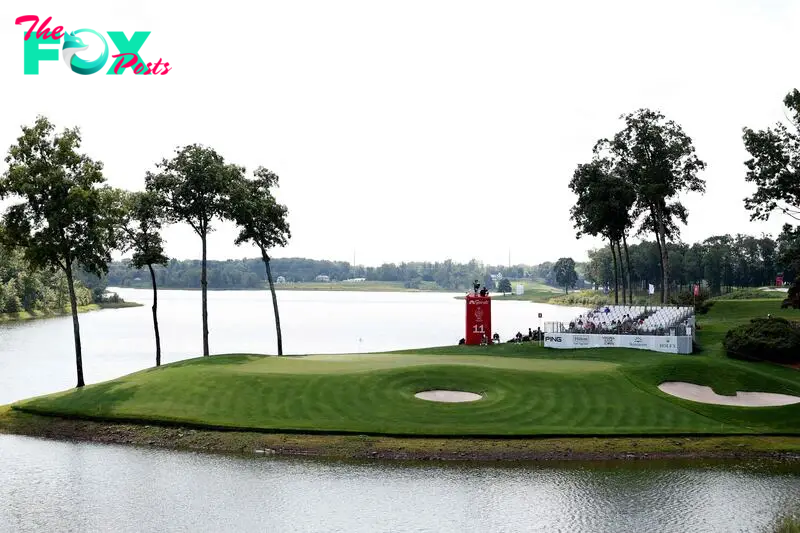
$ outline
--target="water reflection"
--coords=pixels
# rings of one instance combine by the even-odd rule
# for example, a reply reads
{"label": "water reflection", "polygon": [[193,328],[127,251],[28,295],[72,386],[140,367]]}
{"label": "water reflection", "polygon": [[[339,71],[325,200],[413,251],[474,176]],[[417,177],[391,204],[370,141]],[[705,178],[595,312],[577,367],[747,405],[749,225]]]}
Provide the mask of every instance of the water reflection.
{"label": "water reflection", "polygon": [[0,531],[206,531],[401,532],[622,531],[701,532],[763,531],[779,517],[800,503],[800,463],[572,463],[504,466],[482,465],[341,462],[271,458],[243,458],[61,442],[6,436],[0,438]]}

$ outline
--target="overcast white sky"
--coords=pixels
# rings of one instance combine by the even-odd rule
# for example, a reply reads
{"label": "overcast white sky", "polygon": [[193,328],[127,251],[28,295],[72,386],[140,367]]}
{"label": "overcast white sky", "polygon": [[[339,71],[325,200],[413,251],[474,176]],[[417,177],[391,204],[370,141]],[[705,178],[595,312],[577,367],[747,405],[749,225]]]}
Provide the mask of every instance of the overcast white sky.
{"label": "overcast white sky", "polygon": [[[37,114],[45,114],[59,126],[81,126],[85,152],[104,162],[109,184],[134,190],[143,188],[143,173],[177,146],[197,142],[214,147],[230,161],[252,169],[261,164],[280,175],[279,200],[288,205],[293,236],[290,245],[272,255],[334,259],[365,264],[408,260],[479,259],[492,264],[511,262],[536,263],[568,255],[580,260],[597,241],[575,238],[568,212],[574,198],[566,186],[577,163],[588,161],[594,141],[621,128],[620,115],[644,106],[659,109],[684,127],[707,165],[707,194],[684,199],[691,213],[682,238],[689,243],[720,233],[777,233],[783,221],[778,217],[765,224],[751,223],[741,200],[752,191],[744,181],[746,153],[741,140],[742,126],[763,128],[784,117],[782,99],[798,83],[797,36],[800,31],[800,3],[792,0],[485,2],[425,0],[421,1],[166,2],[145,0],[108,2],[4,0],[0,6],[0,39],[5,63],[0,104],[0,149],[4,152]],[[23,27],[13,25],[16,17],[30,14],[54,18],[49,27],[151,33],[140,52],[146,61],[167,60],[174,69],[165,76],[79,76],[60,61],[42,61],[39,75],[23,76]],[[210,242],[210,259],[255,257],[254,249],[233,246],[234,228],[220,223]],[[200,241],[187,227],[171,227],[166,233],[168,253],[177,258],[200,258]],[[91,60],[97,47],[80,55]]]}

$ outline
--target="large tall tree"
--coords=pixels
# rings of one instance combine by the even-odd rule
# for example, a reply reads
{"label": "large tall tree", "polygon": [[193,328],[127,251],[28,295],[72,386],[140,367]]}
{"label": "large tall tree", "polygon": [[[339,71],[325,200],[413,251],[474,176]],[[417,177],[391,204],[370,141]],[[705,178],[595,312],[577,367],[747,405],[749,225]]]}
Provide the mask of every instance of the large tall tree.
{"label": "large tall tree", "polygon": [[778,253],[777,258],[777,264],[781,269],[787,280],[796,280],[796,284],[800,273],[800,226],[793,228],[790,224],[785,224],[777,240]]}
{"label": "large tall tree", "polygon": [[117,244],[116,227],[112,207],[113,197],[103,185],[102,163],[79,152],[81,137],[78,128],[65,129],[60,133],[55,133],[55,126],[44,117],[39,116],[31,127],[23,126],[21,135],[11,147],[5,160],[9,167],[0,180],[0,197],[18,201],[6,209],[3,219],[3,237],[6,242],[24,249],[24,255],[31,265],[38,268],[58,269],[66,275],[73,323],[78,388],[84,385],[80,332],[74,270],[78,265],[93,274],[101,275],[107,272],[111,251]]}
{"label": "large tall tree", "polygon": [[646,109],[641,109],[622,117],[626,126],[612,138],[600,141],[594,151],[610,158],[614,167],[614,173],[628,181],[635,188],[637,212],[646,215],[651,221],[661,257],[662,289],[662,302],[667,303],[669,299],[669,267],[667,245],[670,224],[679,213],[687,214],[685,208],[675,199],[679,194],[687,192],[705,192],[705,183],[698,175],[707,165],[697,157],[691,138],[683,132],[682,127],[659,112]]}
{"label": "large tall tree", "polygon": [[[614,268],[615,303],[618,303],[620,272],[623,258],[621,246],[624,242],[627,262],[627,284],[630,289],[630,262],[627,252],[627,233],[632,225],[631,213],[635,200],[635,193],[630,184],[613,172],[612,162],[607,159],[596,158],[589,163],[578,165],[569,184],[570,189],[578,196],[577,201],[571,209],[571,216],[578,231],[577,237],[583,235],[602,236],[609,240]],[[623,280],[623,302],[625,298],[624,293],[625,283]]]}
{"label": "large tall tree", "polygon": [[153,191],[135,192],[121,192],[120,209],[122,234],[125,249],[133,252],[130,262],[131,266],[137,269],[148,268],[150,274],[153,293],[152,313],[156,350],[156,367],[161,365],[161,346],[157,312],[158,300],[156,276],[154,269],[154,265],[166,265],[170,259],[164,253],[162,237],[160,233],[165,219],[164,208],[158,196]]}
{"label": "large tall tree", "polygon": [[[783,100],[788,112],[789,125],[779,122],[772,128],[756,131],[745,127],[743,136],[745,147],[752,157],[744,163],[747,168],[746,181],[756,184],[757,190],[753,195],[745,199],[745,208],[751,211],[751,220],[766,220],[776,211],[800,222],[800,91],[793,89]],[[792,276],[800,265],[800,224],[793,230],[790,225],[786,224],[779,239],[781,243],[780,260]],[[795,278],[795,285],[800,287],[800,282]]]}
{"label": "large tall tree", "polygon": [[254,173],[255,179],[251,180],[240,177],[234,181],[231,188],[228,216],[236,223],[240,230],[235,242],[237,245],[248,242],[255,244],[259,248],[265,268],[272,298],[277,340],[277,352],[280,357],[283,353],[282,338],[277,298],[270,266],[269,250],[278,246],[285,246],[291,236],[287,219],[288,209],[283,205],[278,203],[270,190],[278,185],[279,176],[260,166]]}
{"label": "large tall tree", "polygon": [[555,277],[557,283],[565,288],[565,293],[567,293],[570,287],[574,288],[578,278],[575,268],[575,261],[571,258],[560,258],[554,265],[553,270]]}
{"label": "large tall tree", "polygon": [[790,126],[778,122],[773,128],[757,131],[744,127],[744,145],[752,157],[744,163],[747,168],[746,181],[755,184],[757,188],[756,192],[745,200],[745,208],[751,211],[751,220],[767,220],[773,212],[778,211],[800,222],[800,91],[794,89],[784,98],[784,103],[789,113]]}
{"label": "large tall tree", "polygon": [[224,216],[228,209],[231,184],[235,180],[241,178],[241,169],[235,165],[227,164],[222,156],[212,149],[196,144],[176,149],[176,155],[171,159],[165,159],[156,165],[158,172],[147,174],[145,179],[147,189],[157,194],[169,220],[188,224],[201,239],[202,251],[201,274],[203,356],[209,356],[209,342],[207,288],[207,235],[214,230],[211,222]]}

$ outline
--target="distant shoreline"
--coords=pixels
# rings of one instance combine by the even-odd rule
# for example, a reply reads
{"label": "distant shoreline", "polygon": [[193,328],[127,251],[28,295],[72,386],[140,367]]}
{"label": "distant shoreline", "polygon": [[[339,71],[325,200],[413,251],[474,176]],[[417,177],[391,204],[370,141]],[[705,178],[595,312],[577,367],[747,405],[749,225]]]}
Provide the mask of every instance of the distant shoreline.
{"label": "distant shoreline", "polygon": [[[275,291],[304,291],[327,292],[395,292],[441,294],[451,294],[455,299],[464,300],[466,295],[469,291],[465,289],[447,289],[409,288],[396,285],[386,284],[336,283],[314,283],[275,284]],[[563,294],[559,292],[546,293],[536,292],[527,292],[522,295],[495,293],[489,294],[494,301],[522,301],[538,303],[550,303],[550,299]],[[245,291],[258,292],[269,291],[269,285],[261,288],[226,288],[208,287],[208,292],[230,292]],[[125,289],[152,290],[152,285],[142,284],[125,286],[109,285],[109,289]],[[159,290],[184,291],[194,292],[202,289],[198,287],[165,287],[158,287]],[[554,305],[564,305],[566,304],[554,303]]]}
{"label": "distant shoreline", "polygon": [[[294,284],[290,286],[287,284],[275,284],[276,291],[319,291],[342,292],[400,292],[423,293],[445,293],[454,294],[467,292],[462,290],[436,289],[420,289],[391,286],[358,286],[358,284],[338,284],[326,287],[321,284]],[[249,291],[255,292],[264,291],[269,291],[269,286],[266,285],[261,288],[215,288],[209,287],[207,291],[222,292]],[[149,284],[122,286],[112,285],[108,288],[119,289],[129,289],[152,290],[152,286]],[[158,286],[158,290],[195,291],[201,291],[200,287],[164,287]]]}
{"label": "distant shoreline", "polygon": [[[49,311],[23,311],[15,313],[0,313],[0,323],[60,317],[71,316],[71,310],[67,307],[63,312]],[[137,302],[101,302],[78,307],[78,312],[82,313],[106,309],[111,309],[135,307],[140,307],[144,305]]]}

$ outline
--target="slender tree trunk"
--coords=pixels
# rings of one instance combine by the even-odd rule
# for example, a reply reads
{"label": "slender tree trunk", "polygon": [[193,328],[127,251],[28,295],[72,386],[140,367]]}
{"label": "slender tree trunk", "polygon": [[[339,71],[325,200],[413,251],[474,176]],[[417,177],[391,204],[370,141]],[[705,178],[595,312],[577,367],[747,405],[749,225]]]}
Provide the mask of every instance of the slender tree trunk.
{"label": "slender tree trunk", "polygon": [[205,233],[201,235],[202,245],[202,254],[201,277],[202,307],[202,320],[203,342],[203,355],[208,357],[210,353],[209,348],[208,314],[207,307],[207,248],[206,235]]}
{"label": "slender tree trunk", "polygon": [[633,305],[633,288],[631,282],[631,269],[629,253],[629,249],[627,244],[627,240],[625,234],[623,234],[623,243],[625,254],[625,258],[627,273],[627,281],[629,293],[629,305]]}
{"label": "slender tree trunk", "polygon": [[611,240],[611,251],[613,259],[614,273],[614,298],[615,304],[618,304],[618,266],[616,253],[613,240]]}
{"label": "slender tree trunk", "polygon": [[620,241],[617,241],[616,244],[617,251],[617,255],[619,259],[619,271],[622,288],[622,295],[623,305],[625,305],[627,297],[626,295],[626,291],[625,272],[624,263],[622,259],[622,251]]}
{"label": "slender tree trunk", "polygon": [[148,263],[148,266],[151,276],[153,292],[153,301],[152,310],[156,349],[156,366],[160,366],[161,362],[161,357],[160,336],[157,315],[157,287],[155,273],[152,265]]}
{"label": "slender tree trunk", "polygon": [[266,270],[268,282],[269,284],[272,297],[277,339],[277,350],[278,356],[282,356],[282,337],[276,292],[275,289],[270,267],[270,259],[266,252],[262,250],[262,258],[264,262]]}
{"label": "slender tree trunk", "polygon": [[77,388],[84,387],[84,380],[82,364],[82,355],[80,335],[80,331],[77,306],[77,300],[75,292],[73,275],[71,261],[67,257],[66,264],[66,273],[73,324],[74,339],[76,359],[77,379]]}
{"label": "slender tree trunk", "polygon": [[[659,253],[662,283],[661,290],[661,298],[663,302],[664,296],[664,289],[663,285],[664,273],[664,259],[663,248],[661,238],[657,227],[654,232]],[[649,295],[649,288],[648,293]]]}
{"label": "slender tree trunk", "polygon": [[669,265],[668,252],[666,242],[665,227],[663,219],[663,213],[659,214],[658,223],[659,225],[658,230],[660,234],[661,241],[663,246],[661,251],[662,259],[663,280],[662,291],[662,304],[667,305],[669,298]]}

